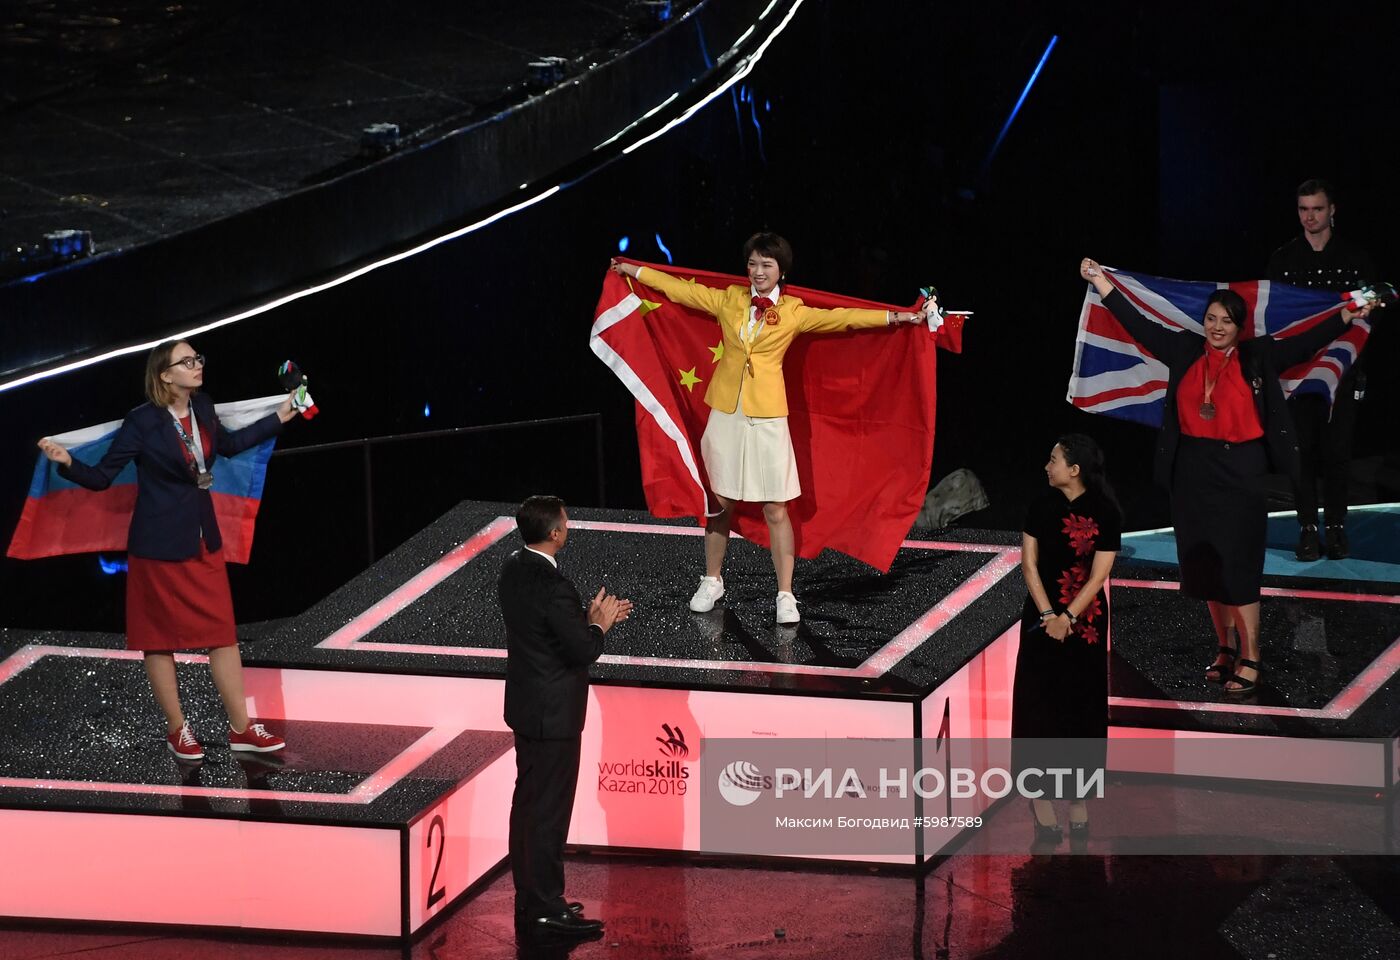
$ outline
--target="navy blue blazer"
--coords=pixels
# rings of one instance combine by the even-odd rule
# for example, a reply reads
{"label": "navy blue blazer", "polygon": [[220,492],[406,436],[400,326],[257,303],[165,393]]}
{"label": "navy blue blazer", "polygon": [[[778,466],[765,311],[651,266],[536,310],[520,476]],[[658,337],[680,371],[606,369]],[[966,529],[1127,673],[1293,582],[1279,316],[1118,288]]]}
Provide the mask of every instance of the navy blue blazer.
{"label": "navy blue blazer", "polygon": [[[210,552],[220,549],[222,542],[210,492],[199,488],[186,463],[184,447],[168,410],[148,402],[129,412],[105,456],[95,467],[74,459],[70,465],[57,467],[60,475],[90,490],[105,490],[129,461],[136,460],[137,496],[129,530],[127,552],[138,557],[176,561],[198,556],[201,532]],[[202,435],[213,436],[215,456],[231,457],[280,433],[282,422],[275,412],[235,432],[222,429],[211,398],[202,393],[194,393],[189,401]]]}

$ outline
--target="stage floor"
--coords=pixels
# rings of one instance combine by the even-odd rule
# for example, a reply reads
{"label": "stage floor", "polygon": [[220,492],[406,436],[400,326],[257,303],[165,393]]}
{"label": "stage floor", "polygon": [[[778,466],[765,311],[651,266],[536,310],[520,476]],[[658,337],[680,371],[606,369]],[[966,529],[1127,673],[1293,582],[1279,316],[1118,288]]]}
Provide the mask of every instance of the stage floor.
{"label": "stage floor", "polygon": [[[1376,581],[1393,585],[1400,584],[1400,504],[1377,503],[1349,507],[1346,527],[1350,543],[1350,557],[1338,561],[1325,557],[1309,562],[1298,562],[1295,553],[1298,537],[1297,515],[1291,511],[1269,514],[1266,538],[1265,574],[1350,582]],[[1172,528],[1125,533],[1120,559],[1160,564],[1175,568],[1177,560]]]}
{"label": "stage floor", "polygon": [[8,733],[0,747],[0,806],[36,809],[226,815],[255,820],[312,819],[350,825],[404,825],[463,781],[470,779],[511,749],[509,734],[482,730],[441,730],[428,726],[294,716],[262,716],[288,740],[288,748],[271,754],[237,753],[228,750],[225,716],[202,657],[181,655],[178,671],[187,717],[206,751],[203,763],[179,763],[164,744],[164,721],[150,696],[139,655],[116,649],[34,645],[4,651],[0,667],[0,728]]}
{"label": "stage floor", "polygon": [[[772,608],[773,576],[767,551],[736,538],[726,566],[727,595],[711,614],[691,614],[686,605],[702,567],[699,528],[691,521],[660,522],[643,514],[579,509],[574,516],[563,565],[586,597],[603,584],[638,605],[631,621],[612,632],[593,676],[598,683],[920,701],[1018,622],[1024,597],[1017,536],[1007,531],[962,530],[912,534],[886,576],[834,552],[797,564],[796,589],[804,621],[794,629],[776,626]],[[1111,721],[1116,726],[1316,737],[1390,737],[1400,729],[1400,596],[1387,580],[1267,574],[1261,615],[1265,667],[1261,687],[1252,698],[1229,697],[1202,676],[1214,646],[1204,604],[1179,594],[1174,565],[1120,558],[1112,582]],[[249,652],[250,661],[272,666],[318,666],[492,677],[504,674],[504,638],[494,591],[499,564],[518,545],[508,504],[464,502],[383,561],[299,617],[267,626]]]}
{"label": "stage floor", "polygon": [[[768,552],[736,537],[726,566],[726,596],[711,614],[692,614],[687,604],[703,570],[701,530],[691,521],[659,522],[643,513],[574,509],[562,566],[586,598],[603,585],[637,605],[629,621],[608,634],[605,654],[591,671],[595,682],[919,700],[1017,621],[1022,601],[1018,539],[1004,533],[960,531],[953,536],[907,541],[887,576],[838,553],[798,562],[796,591],[803,619],[795,628],[775,624],[773,572]],[[280,666],[312,666],[504,677],[504,631],[494,590],[501,562],[521,545],[514,531],[513,505],[464,502],[358,578],[300,616],[271,626],[249,651],[249,662]]]}
{"label": "stage floor", "polygon": [[0,725],[8,734],[0,748],[0,828],[11,875],[63,877],[61,882],[0,885],[0,916],[248,928],[407,938],[500,864],[506,854],[505,826],[515,768],[511,734],[495,728],[425,719],[411,694],[376,706],[364,674],[250,669],[245,674],[251,714],[288,738],[287,749],[271,754],[232,753],[227,746],[225,717],[202,656],[177,655],[183,701],[206,755],[201,763],[178,762],[165,746],[163,719],[153,705],[138,653],[107,648],[29,643],[0,659]]}
{"label": "stage floor", "polygon": [[1262,681],[1252,697],[1230,696],[1203,676],[1214,657],[1215,639],[1205,604],[1180,595],[1174,568],[1119,563],[1112,583],[1113,639],[1110,666],[1110,719],[1115,725],[1319,737],[1390,737],[1400,728],[1400,600],[1392,585],[1369,581],[1343,582],[1268,576],[1261,601]]}
{"label": "stage floor", "polygon": [[[634,617],[608,635],[605,654],[591,671],[596,684],[920,702],[1016,625],[1024,598],[1017,535],[1006,531],[915,531],[886,575],[834,552],[797,564],[796,590],[804,620],[795,629],[774,624],[772,568],[766,550],[735,538],[726,567],[728,593],[712,614],[691,614],[686,605],[701,570],[701,531],[692,521],[657,521],[644,513],[577,509],[563,566],[586,597],[603,585],[636,602]],[[1265,673],[1254,697],[1229,697],[1202,676],[1214,646],[1204,604],[1179,594],[1174,565],[1129,558],[1118,561],[1111,587],[1114,619],[1110,658],[1110,720],[1117,727],[1311,737],[1388,738],[1400,731],[1400,593],[1385,579],[1346,580],[1335,568],[1324,578],[1267,574],[1261,612]],[[500,563],[519,546],[508,504],[466,501],[299,617],[239,628],[249,665],[502,679],[505,667],[504,630],[494,593]],[[8,653],[27,643],[120,647],[122,637],[0,630],[0,651]]]}
{"label": "stage floor", "polygon": [[[180,655],[188,712],[209,756],[198,768],[176,763],[162,743],[163,723],[149,696],[138,653],[123,650],[121,637],[0,630],[0,725],[13,734],[0,748],[0,815],[30,841],[19,850],[37,865],[52,842],[116,817],[163,850],[187,824],[219,842],[247,890],[287,879],[241,859],[253,833],[302,829],[308,871],[329,862],[312,852],[333,841],[387,884],[364,892],[364,922],[342,928],[334,910],[302,921],[300,900],[288,914],[249,898],[236,911],[207,913],[193,902],[154,917],[136,900],[94,918],[409,936],[500,862],[512,764],[501,712],[506,649],[494,587],[501,563],[519,544],[508,504],[464,502],[298,618],[242,627],[251,712],[286,731],[290,745],[283,755],[243,758],[227,751],[220,704],[200,655]],[[796,583],[804,621],[794,629],[774,624],[772,571],[766,551],[736,539],[726,571],[730,592],[714,614],[692,615],[686,605],[701,568],[701,530],[691,521],[661,522],[637,513],[575,510],[563,565],[586,598],[602,584],[636,602],[634,617],[610,633],[592,687],[570,843],[587,848],[723,853],[700,835],[704,744],[726,739],[900,740],[992,742],[1009,734],[1012,678],[1024,588],[1015,533],[969,530],[912,536],[885,575],[837,554],[798,563]],[[1111,774],[1188,783],[1194,778],[1323,788],[1334,803],[1363,805],[1367,833],[1388,840],[1400,704],[1400,601],[1385,582],[1268,577],[1263,606],[1265,681],[1257,697],[1236,701],[1200,678],[1213,646],[1204,605],[1181,595],[1171,567],[1128,560],[1114,570],[1109,710]],[[803,854],[920,869],[968,840],[963,827],[929,830],[908,850]],[[62,904],[25,902],[6,908],[13,916],[66,917]],[[432,856],[446,841],[453,851],[439,888]],[[100,863],[82,875],[94,892],[113,882]],[[295,884],[334,884],[335,876],[308,873]],[[985,797],[958,816],[988,813]]]}

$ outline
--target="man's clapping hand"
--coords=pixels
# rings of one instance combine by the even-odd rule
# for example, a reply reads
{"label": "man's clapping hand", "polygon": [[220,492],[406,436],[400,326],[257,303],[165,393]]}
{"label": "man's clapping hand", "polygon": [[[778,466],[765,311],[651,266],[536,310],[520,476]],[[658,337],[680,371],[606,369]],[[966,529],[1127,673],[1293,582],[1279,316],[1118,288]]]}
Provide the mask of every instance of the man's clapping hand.
{"label": "man's clapping hand", "polygon": [[598,625],[605,634],[616,623],[627,619],[633,608],[632,601],[625,599],[621,599],[606,592],[605,588],[601,588],[590,603],[587,616],[590,625]]}

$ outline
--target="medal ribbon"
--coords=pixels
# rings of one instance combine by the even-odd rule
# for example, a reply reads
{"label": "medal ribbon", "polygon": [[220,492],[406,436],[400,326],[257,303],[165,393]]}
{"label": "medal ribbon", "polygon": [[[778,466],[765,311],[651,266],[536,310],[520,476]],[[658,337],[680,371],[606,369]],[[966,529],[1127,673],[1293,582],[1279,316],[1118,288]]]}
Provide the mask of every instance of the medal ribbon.
{"label": "medal ribbon", "polygon": [[173,409],[167,408],[171,415],[178,434],[183,443],[193,458],[199,474],[203,474],[207,472],[197,418],[190,406],[191,432],[187,432]]}
{"label": "medal ribbon", "polygon": [[1203,407],[1211,405],[1211,398],[1215,387],[1224,373],[1235,353],[1235,347],[1232,346],[1224,352],[1224,358],[1219,371],[1213,379],[1211,375],[1211,350],[1208,346],[1205,358],[1205,369],[1203,373]]}

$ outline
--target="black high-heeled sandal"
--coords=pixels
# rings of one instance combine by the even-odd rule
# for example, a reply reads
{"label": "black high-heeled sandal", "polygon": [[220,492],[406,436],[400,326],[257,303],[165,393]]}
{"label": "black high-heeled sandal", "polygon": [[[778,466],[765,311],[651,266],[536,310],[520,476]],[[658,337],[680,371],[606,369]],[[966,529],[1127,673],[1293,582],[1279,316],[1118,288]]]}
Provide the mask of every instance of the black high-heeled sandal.
{"label": "black high-heeled sandal", "polygon": [[1046,843],[1057,844],[1062,840],[1063,836],[1058,822],[1052,825],[1043,824],[1037,815],[1033,800],[1028,799],[1034,830],[1034,839],[1036,843]]}
{"label": "black high-heeled sandal", "polygon": [[1223,688],[1226,695],[1244,695],[1254,692],[1258,685],[1258,681],[1262,674],[1261,664],[1257,661],[1245,658],[1239,658],[1236,664],[1236,668],[1245,668],[1254,669],[1257,678],[1253,680],[1242,678],[1236,672],[1230,677],[1230,681],[1240,685],[1232,689],[1228,684]]}
{"label": "black high-heeled sandal", "polygon": [[1221,644],[1218,648],[1218,657],[1225,657],[1226,661],[1222,663],[1214,663],[1206,669],[1205,675],[1208,682],[1217,683],[1223,683],[1232,678],[1235,662],[1238,657],[1238,651],[1233,647]]}

